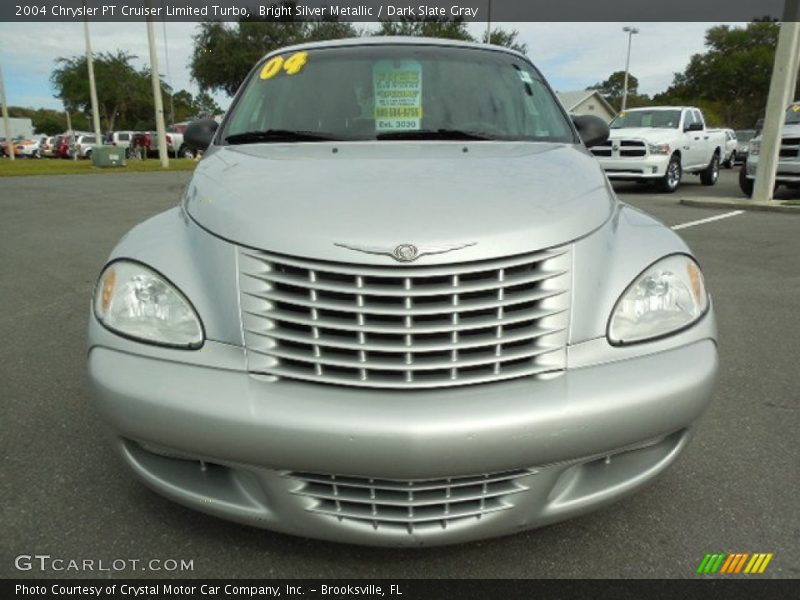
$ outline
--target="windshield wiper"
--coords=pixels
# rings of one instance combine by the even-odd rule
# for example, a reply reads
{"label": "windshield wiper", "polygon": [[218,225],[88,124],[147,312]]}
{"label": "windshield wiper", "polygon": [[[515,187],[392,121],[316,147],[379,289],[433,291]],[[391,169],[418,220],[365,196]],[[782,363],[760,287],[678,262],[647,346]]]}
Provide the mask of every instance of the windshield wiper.
{"label": "windshield wiper", "polygon": [[382,140],[389,140],[393,139],[404,140],[488,140],[498,139],[491,136],[475,132],[441,128],[434,130],[408,130],[378,133],[375,139]]}
{"label": "windshield wiper", "polygon": [[276,129],[267,129],[269,130],[251,131],[229,135],[224,140],[231,144],[243,144],[265,142],[291,142],[314,141],[334,141],[340,139],[330,134],[308,131]]}

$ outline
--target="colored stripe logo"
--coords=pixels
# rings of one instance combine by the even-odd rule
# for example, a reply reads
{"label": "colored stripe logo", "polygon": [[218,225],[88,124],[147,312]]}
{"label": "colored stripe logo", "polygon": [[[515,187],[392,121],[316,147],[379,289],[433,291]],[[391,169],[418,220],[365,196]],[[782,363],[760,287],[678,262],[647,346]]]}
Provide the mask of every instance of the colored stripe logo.
{"label": "colored stripe logo", "polygon": [[706,554],[696,571],[699,574],[762,574],[773,557],[773,553],[751,553],[713,553]]}

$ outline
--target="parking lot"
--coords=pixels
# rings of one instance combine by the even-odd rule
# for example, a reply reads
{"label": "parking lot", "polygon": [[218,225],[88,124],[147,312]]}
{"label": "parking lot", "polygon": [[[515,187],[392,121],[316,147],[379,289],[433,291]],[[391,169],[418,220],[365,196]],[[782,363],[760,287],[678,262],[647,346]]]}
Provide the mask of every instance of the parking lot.
{"label": "parking lot", "polygon": [[[85,573],[16,572],[13,558],[20,554],[46,554],[67,559],[193,559],[195,577],[363,577],[368,578],[691,577],[706,552],[769,552],[775,555],[763,577],[800,577],[800,513],[796,494],[800,488],[800,382],[797,303],[800,298],[800,216],[752,211],[679,229],[702,263],[716,307],[720,334],[721,376],[715,400],[699,425],[694,440],[676,465],[646,490],[606,510],[515,536],[459,546],[416,550],[362,548],[291,537],[229,523],[173,504],[140,485],[110,450],[102,426],[89,401],[85,373],[85,332],[91,290],[104,260],[120,236],[144,218],[173,206],[190,173],[165,173],[7,178],[0,199],[1,313],[3,343],[0,352],[2,446],[0,576],[93,576]],[[724,171],[718,187],[705,188],[691,176],[677,195],[657,195],[631,183],[616,186],[623,200],[675,227],[731,212],[681,206],[678,198],[690,195],[739,195],[735,171]],[[121,576],[163,576],[169,573],[122,571]]]}

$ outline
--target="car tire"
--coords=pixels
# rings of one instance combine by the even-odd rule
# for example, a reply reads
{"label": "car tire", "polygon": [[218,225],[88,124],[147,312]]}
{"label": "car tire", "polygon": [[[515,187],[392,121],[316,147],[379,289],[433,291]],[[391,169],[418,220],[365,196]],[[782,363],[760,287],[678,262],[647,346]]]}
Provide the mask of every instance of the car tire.
{"label": "car tire", "polygon": [[733,151],[729,159],[725,161],[724,166],[725,168],[729,169],[733,168],[736,162],[736,151]]}
{"label": "car tire", "polygon": [[706,169],[700,173],[700,179],[703,186],[713,186],[719,181],[720,162],[720,158],[719,154],[715,153]]}
{"label": "car tire", "polygon": [[177,154],[176,158],[195,159],[194,153],[191,149],[186,146],[181,146]]}
{"label": "car tire", "polygon": [[753,194],[754,186],[754,180],[747,178],[746,173],[746,165],[743,165],[740,170],[739,177],[739,185],[741,190],[747,197],[751,198]]}
{"label": "car tire", "polygon": [[84,157],[86,159],[91,159],[92,151],[90,148],[85,154]]}
{"label": "car tire", "polygon": [[668,165],[664,176],[658,180],[657,187],[660,192],[665,193],[674,193],[680,186],[682,175],[682,169],[680,157],[678,154],[673,154]]}

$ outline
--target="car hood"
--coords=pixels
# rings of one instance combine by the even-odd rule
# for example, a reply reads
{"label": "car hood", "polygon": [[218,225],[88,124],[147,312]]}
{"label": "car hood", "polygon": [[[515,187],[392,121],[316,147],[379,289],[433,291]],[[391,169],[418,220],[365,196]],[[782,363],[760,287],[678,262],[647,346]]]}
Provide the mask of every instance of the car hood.
{"label": "car hood", "polygon": [[326,260],[380,264],[394,261],[390,257],[353,251],[340,245],[391,249],[400,244],[441,247],[450,245],[467,246],[456,251],[419,257],[419,265],[476,260],[548,248],[570,242],[600,227],[611,215],[617,199],[596,160],[583,147],[560,144],[485,142],[390,142],[306,143],[227,146],[211,149],[199,164],[184,196],[184,205],[191,218],[208,231],[238,244],[273,252]]}
{"label": "car hood", "polygon": [[611,130],[610,136],[610,140],[634,139],[645,139],[654,143],[660,143],[660,140],[668,140],[674,138],[678,131],[677,129],[657,128],[623,128],[621,129],[615,129]]}

